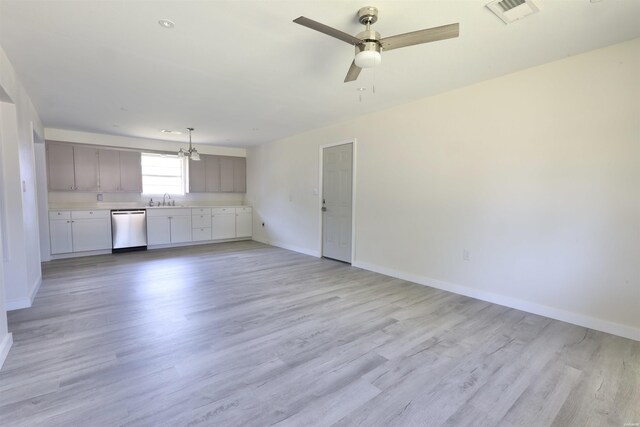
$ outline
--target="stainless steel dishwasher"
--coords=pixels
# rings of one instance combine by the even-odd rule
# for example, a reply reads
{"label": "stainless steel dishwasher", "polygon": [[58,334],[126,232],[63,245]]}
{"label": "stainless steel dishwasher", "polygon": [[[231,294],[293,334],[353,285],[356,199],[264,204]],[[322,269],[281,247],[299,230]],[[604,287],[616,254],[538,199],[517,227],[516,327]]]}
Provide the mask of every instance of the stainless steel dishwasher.
{"label": "stainless steel dishwasher", "polygon": [[142,209],[122,209],[120,210],[111,210],[112,232],[112,252],[120,252],[138,250],[146,250],[147,246],[146,215],[146,210]]}

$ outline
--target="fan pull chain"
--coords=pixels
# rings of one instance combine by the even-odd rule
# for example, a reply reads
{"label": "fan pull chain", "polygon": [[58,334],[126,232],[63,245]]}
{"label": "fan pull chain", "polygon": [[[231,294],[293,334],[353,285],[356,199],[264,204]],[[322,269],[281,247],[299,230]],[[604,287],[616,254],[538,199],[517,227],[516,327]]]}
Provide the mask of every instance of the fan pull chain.
{"label": "fan pull chain", "polygon": [[372,80],[372,91],[374,95],[376,93],[375,86],[375,68],[377,67],[373,67]]}

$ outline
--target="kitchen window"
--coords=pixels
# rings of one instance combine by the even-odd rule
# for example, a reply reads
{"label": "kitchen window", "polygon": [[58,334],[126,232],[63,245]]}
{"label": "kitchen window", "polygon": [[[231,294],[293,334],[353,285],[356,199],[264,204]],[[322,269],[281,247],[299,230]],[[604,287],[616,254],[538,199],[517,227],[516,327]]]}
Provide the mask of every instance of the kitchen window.
{"label": "kitchen window", "polygon": [[185,161],[176,155],[148,153],[142,153],[141,155],[143,194],[148,195],[162,195],[165,193],[172,195],[185,195]]}

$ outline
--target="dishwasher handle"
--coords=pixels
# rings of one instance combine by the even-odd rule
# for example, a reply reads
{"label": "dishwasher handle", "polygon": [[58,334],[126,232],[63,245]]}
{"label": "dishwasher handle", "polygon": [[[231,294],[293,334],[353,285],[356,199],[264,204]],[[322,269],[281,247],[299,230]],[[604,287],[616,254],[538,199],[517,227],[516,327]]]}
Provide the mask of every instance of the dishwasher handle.
{"label": "dishwasher handle", "polygon": [[123,215],[140,214],[144,214],[147,212],[143,210],[141,211],[116,211],[112,212],[112,215]]}

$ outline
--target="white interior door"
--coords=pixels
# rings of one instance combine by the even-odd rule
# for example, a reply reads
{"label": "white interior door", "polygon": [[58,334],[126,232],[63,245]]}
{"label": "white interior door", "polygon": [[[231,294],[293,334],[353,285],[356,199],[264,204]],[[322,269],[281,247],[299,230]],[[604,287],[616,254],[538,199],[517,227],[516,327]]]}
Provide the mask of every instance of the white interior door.
{"label": "white interior door", "polygon": [[322,256],[350,263],[351,259],[352,235],[352,191],[353,169],[353,143],[331,146],[323,149],[323,161],[322,172],[323,176],[322,213],[323,221]]}

